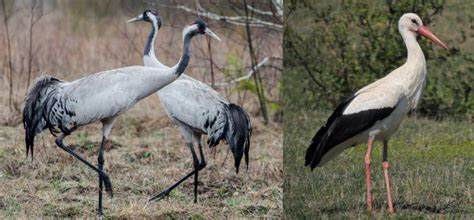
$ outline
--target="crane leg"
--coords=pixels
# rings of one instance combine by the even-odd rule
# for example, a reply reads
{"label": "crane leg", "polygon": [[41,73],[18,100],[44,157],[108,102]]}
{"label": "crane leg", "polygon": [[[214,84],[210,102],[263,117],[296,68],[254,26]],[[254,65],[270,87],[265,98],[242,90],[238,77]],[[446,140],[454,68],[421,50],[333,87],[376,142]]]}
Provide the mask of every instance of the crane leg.
{"label": "crane leg", "polygon": [[198,145],[201,159],[201,160],[199,164],[199,170],[200,170],[206,167],[207,165],[207,161],[206,163],[205,157],[203,152],[203,148],[200,142],[199,143]]}
{"label": "crane leg", "polygon": [[[202,146],[200,142],[198,142],[199,151],[201,159],[197,165],[197,167],[195,163],[195,174],[194,191],[194,203],[197,203],[197,198],[198,176],[198,172],[204,168],[205,166],[206,168],[206,163],[203,151]],[[194,152],[194,149],[193,150]]]}
{"label": "crane leg", "polygon": [[388,141],[386,140],[384,140],[383,149],[383,159],[382,163],[384,172],[385,183],[386,183],[387,196],[388,210],[390,214],[393,214],[395,212],[393,207],[391,190],[389,172],[388,173],[389,168],[388,155]]}
{"label": "crane leg", "polygon": [[374,137],[372,136],[370,136],[368,140],[368,147],[367,151],[365,155],[366,177],[367,203],[367,208],[370,213],[372,210],[372,203],[371,184],[371,162],[372,146],[374,141]]}
{"label": "crane leg", "polygon": [[[104,154],[104,150],[107,139],[104,135],[102,138],[102,141],[100,145],[98,157],[98,169],[104,172],[104,168],[103,167],[105,161]],[[103,182],[104,180],[100,174],[99,177],[99,186],[98,205],[98,211],[99,215],[103,215],[102,196],[103,186]]]}
{"label": "crane leg", "polygon": [[70,148],[64,145],[63,140],[64,139],[66,135],[62,133],[62,135],[58,137],[55,141],[58,147],[59,147],[82,162],[89,167],[95,171],[102,177],[104,185],[106,190],[109,194],[111,196],[113,196],[111,183],[110,179],[106,173],[93,165],[87,161],[75,152]]}
{"label": "crane leg", "polygon": [[200,163],[199,161],[193,146],[192,143],[188,143],[189,148],[190,147],[193,158],[193,160],[194,170],[187,174],[182,178],[172,185],[155,196],[154,196],[148,200],[151,201],[155,200],[160,200],[168,196],[171,191],[178,186],[187,179],[193,175],[195,176],[194,189],[194,201],[196,204],[197,200],[197,196],[198,174],[197,174],[199,170],[203,169],[206,165],[206,163],[203,156],[202,147],[200,143],[199,143],[201,158],[202,156],[202,160]]}
{"label": "crane leg", "polygon": [[194,203],[197,203],[197,197],[198,179],[198,174],[199,168],[198,170],[199,164],[199,159],[198,159],[192,143],[188,143],[188,147],[190,148],[192,155],[193,159],[194,173]]}

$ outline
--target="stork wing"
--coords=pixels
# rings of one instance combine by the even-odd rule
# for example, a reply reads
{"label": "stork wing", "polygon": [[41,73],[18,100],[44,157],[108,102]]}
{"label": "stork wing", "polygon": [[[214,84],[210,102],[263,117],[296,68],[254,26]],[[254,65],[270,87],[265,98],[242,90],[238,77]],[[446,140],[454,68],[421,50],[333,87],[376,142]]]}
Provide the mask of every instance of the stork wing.
{"label": "stork wing", "polygon": [[[376,94],[375,95],[373,90],[372,92],[357,93],[342,102],[335,110],[329,118],[324,126],[320,128],[314,137],[306,153],[305,162],[305,166],[309,165],[313,168],[319,165],[323,156],[334,147],[348,139],[370,128],[377,122],[385,118],[391,114],[396,107],[400,98],[392,99],[383,99],[383,97],[386,97],[384,93]],[[383,100],[383,103],[379,101],[380,96]]]}

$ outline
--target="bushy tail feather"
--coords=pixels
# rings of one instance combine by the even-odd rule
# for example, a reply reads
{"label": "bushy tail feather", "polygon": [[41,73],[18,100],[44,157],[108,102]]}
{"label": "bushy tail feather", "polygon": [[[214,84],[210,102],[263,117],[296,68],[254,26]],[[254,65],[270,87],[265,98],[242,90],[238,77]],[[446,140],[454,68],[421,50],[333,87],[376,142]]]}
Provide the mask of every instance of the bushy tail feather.
{"label": "bushy tail feather", "polygon": [[51,94],[56,89],[58,84],[62,82],[62,81],[50,76],[45,75],[38,78],[37,81],[34,85],[28,92],[25,98],[23,112],[23,123],[25,131],[26,157],[28,157],[30,150],[31,152],[31,157],[33,160],[33,155],[34,139],[37,134],[44,130],[47,126],[47,122],[43,116],[46,108],[48,98]]}
{"label": "bushy tail feather", "polygon": [[225,139],[229,146],[234,157],[236,172],[237,173],[239,172],[240,162],[243,156],[245,156],[245,160],[248,171],[249,157],[249,153],[251,132],[252,132],[250,119],[247,113],[239,106],[231,103],[229,104],[228,119],[229,125],[227,133],[226,131]]}

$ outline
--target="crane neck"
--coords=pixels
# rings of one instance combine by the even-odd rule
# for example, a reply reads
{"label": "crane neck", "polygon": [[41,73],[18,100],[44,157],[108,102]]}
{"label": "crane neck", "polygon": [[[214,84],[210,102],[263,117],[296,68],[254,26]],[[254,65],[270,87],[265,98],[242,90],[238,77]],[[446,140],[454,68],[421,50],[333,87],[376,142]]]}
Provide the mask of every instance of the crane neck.
{"label": "crane neck", "polygon": [[152,21],[151,24],[151,31],[148,36],[144,51],[144,56],[149,56],[154,57],[156,58],[154,50],[154,43],[157,36],[158,25],[157,25],[156,21]]}
{"label": "crane neck", "polygon": [[191,31],[184,34],[183,39],[183,49],[182,54],[180,59],[176,65],[172,67],[174,69],[173,73],[177,75],[179,77],[184,71],[189,63],[191,50],[190,46],[191,40],[196,34]]}
{"label": "crane neck", "polygon": [[152,20],[151,25],[151,30],[148,36],[148,38],[145,47],[143,59],[144,59],[144,65],[147,66],[151,66],[161,68],[169,68],[169,67],[160,62],[157,58],[155,54],[154,47],[154,43],[157,37],[159,29],[157,21]]}

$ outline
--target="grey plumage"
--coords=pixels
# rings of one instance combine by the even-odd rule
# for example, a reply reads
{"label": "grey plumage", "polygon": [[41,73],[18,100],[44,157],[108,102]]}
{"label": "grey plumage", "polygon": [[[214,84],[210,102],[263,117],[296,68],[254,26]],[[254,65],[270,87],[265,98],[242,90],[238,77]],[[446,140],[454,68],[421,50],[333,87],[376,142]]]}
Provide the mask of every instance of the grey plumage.
{"label": "grey plumage", "polygon": [[[248,114],[240,107],[227,101],[216,91],[206,84],[195,79],[186,74],[182,74],[180,78],[158,92],[160,100],[169,116],[181,127],[185,126],[186,128],[180,128],[187,142],[191,144],[195,140],[200,143],[202,134],[207,134],[209,147],[215,146],[222,141],[228,143],[234,158],[236,172],[238,173],[241,159],[244,151],[246,164],[248,169],[248,153],[250,145],[251,125]],[[151,31],[148,36],[144,52],[144,62],[145,66],[161,68],[170,68],[160,62],[156,57],[153,44],[157,36],[161,23],[161,19],[157,13],[151,13],[147,10],[141,16],[143,20],[151,23]]]}
{"label": "grey plumage", "polygon": [[234,157],[234,164],[237,172],[239,171],[239,167],[242,156],[245,156],[245,160],[248,168],[248,153],[250,145],[251,129],[250,119],[247,113],[239,106],[228,102],[214,90],[205,84],[187,75],[183,74],[179,79],[164,88],[158,92],[160,100],[169,116],[181,127],[187,128],[180,128],[187,142],[191,143],[195,140],[200,142],[202,134],[208,134],[208,147],[214,147],[222,141],[224,141],[228,144]]}
{"label": "grey plumage", "polygon": [[[179,127],[193,156],[194,170],[176,183],[151,199],[166,197],[170,192],[183,181],[194,174],[195,178],[194,183],[194,201],[197,202],[198,172],[203,169],[206,165],[201,143],[201,137],[204,133],[208,135],[208,147],[214,147],[222,141],[227,142],[234,157],[234,165],[238,174],[241,159],[244,155],[248,170],[251,129],[249,116],[242,108],[234,104],[228,102],[218,93],[207,85],[185,74],[183,74],[178,80],[157,92],[164,107],[168,115]],[[160,16],[147,10],[142,14],[128,21],[136,21],[143,20],[151,23],[152,28],[145,46],[144,55],[144,65],[160,68],[170,68],[162,63],[155,56],[153,44],[156,38],[161,22]],[[193,143],[197,143],[201,159],[199,160],[194,148]],[[202,29],[206,28],[204,22],[196,22]]]}
{"label": "grey plumage", "polygon": [[[63,81],[48,75],[40,77],[27,94],[25,98],[25,104],[23,110],[23,122],[25,130],[25,141],[27,150],[27,154],[31,151],[33,156],[34,137],[43,130],[47,128],[54,134],[63,133],[68,135],[73,127],[84,125],[97,121],[115,117],[119,114],[127,110],[135,104],[139,100],[155,92],[169,83],[175,80],[178,76],[171,71],[165,71],[149,67],[135,66],[106,71],[85,77],[72,82]],[[110,97],[119,94],[120,96]]]}
{"label": "grey plumage", "polygon": [[50,76],[45,75],[39,78],[35,84],[30,90],[25,98],[25,103],[23,111],[23,123],[25,130],[25,137],[26,151],[27,157],[30,151],[32,159],[33,156],[34,139],[36,135],[48,127],[53,134],[57,132],[51,124],[44,118],[56,118],[57,110],[51,112],[53,102],[51,102],[53,96],[57,96],[57,88],[63,81]]}
{"label": "grey plumage", "polygon": [[[98,213],[102,216],[102,189],[104,184],[106,191],[112,195],[112,190],[110,179],[104,170],[104,147],[116,117],[130,108],[140,100],[152,94],[177,79],[183,72],[187,66],[190,58],[190,48],[191,38],[199,34],[210,34],[206,27],[197,22],[184,28],[183,33],[183,52],[181,58],[177,64],[171,68],[158,68],[138,66],[125,67],[93,74],[71,82],[63,81],[50,76],[41,76],[26,96],[23,112],[23,121],[25,129],[25,137],[27,156],[30,150],[33,158],[34,137],[47,127],[54,136],[61,134],[55,141],[59,147],[78,159],[98,173],[99,177],[99,202]],[[78,127],[92,123],[100,120],[102,124],[102,142],[99,149],[98,166],[94,166],[64,144],[62,140]]]}

